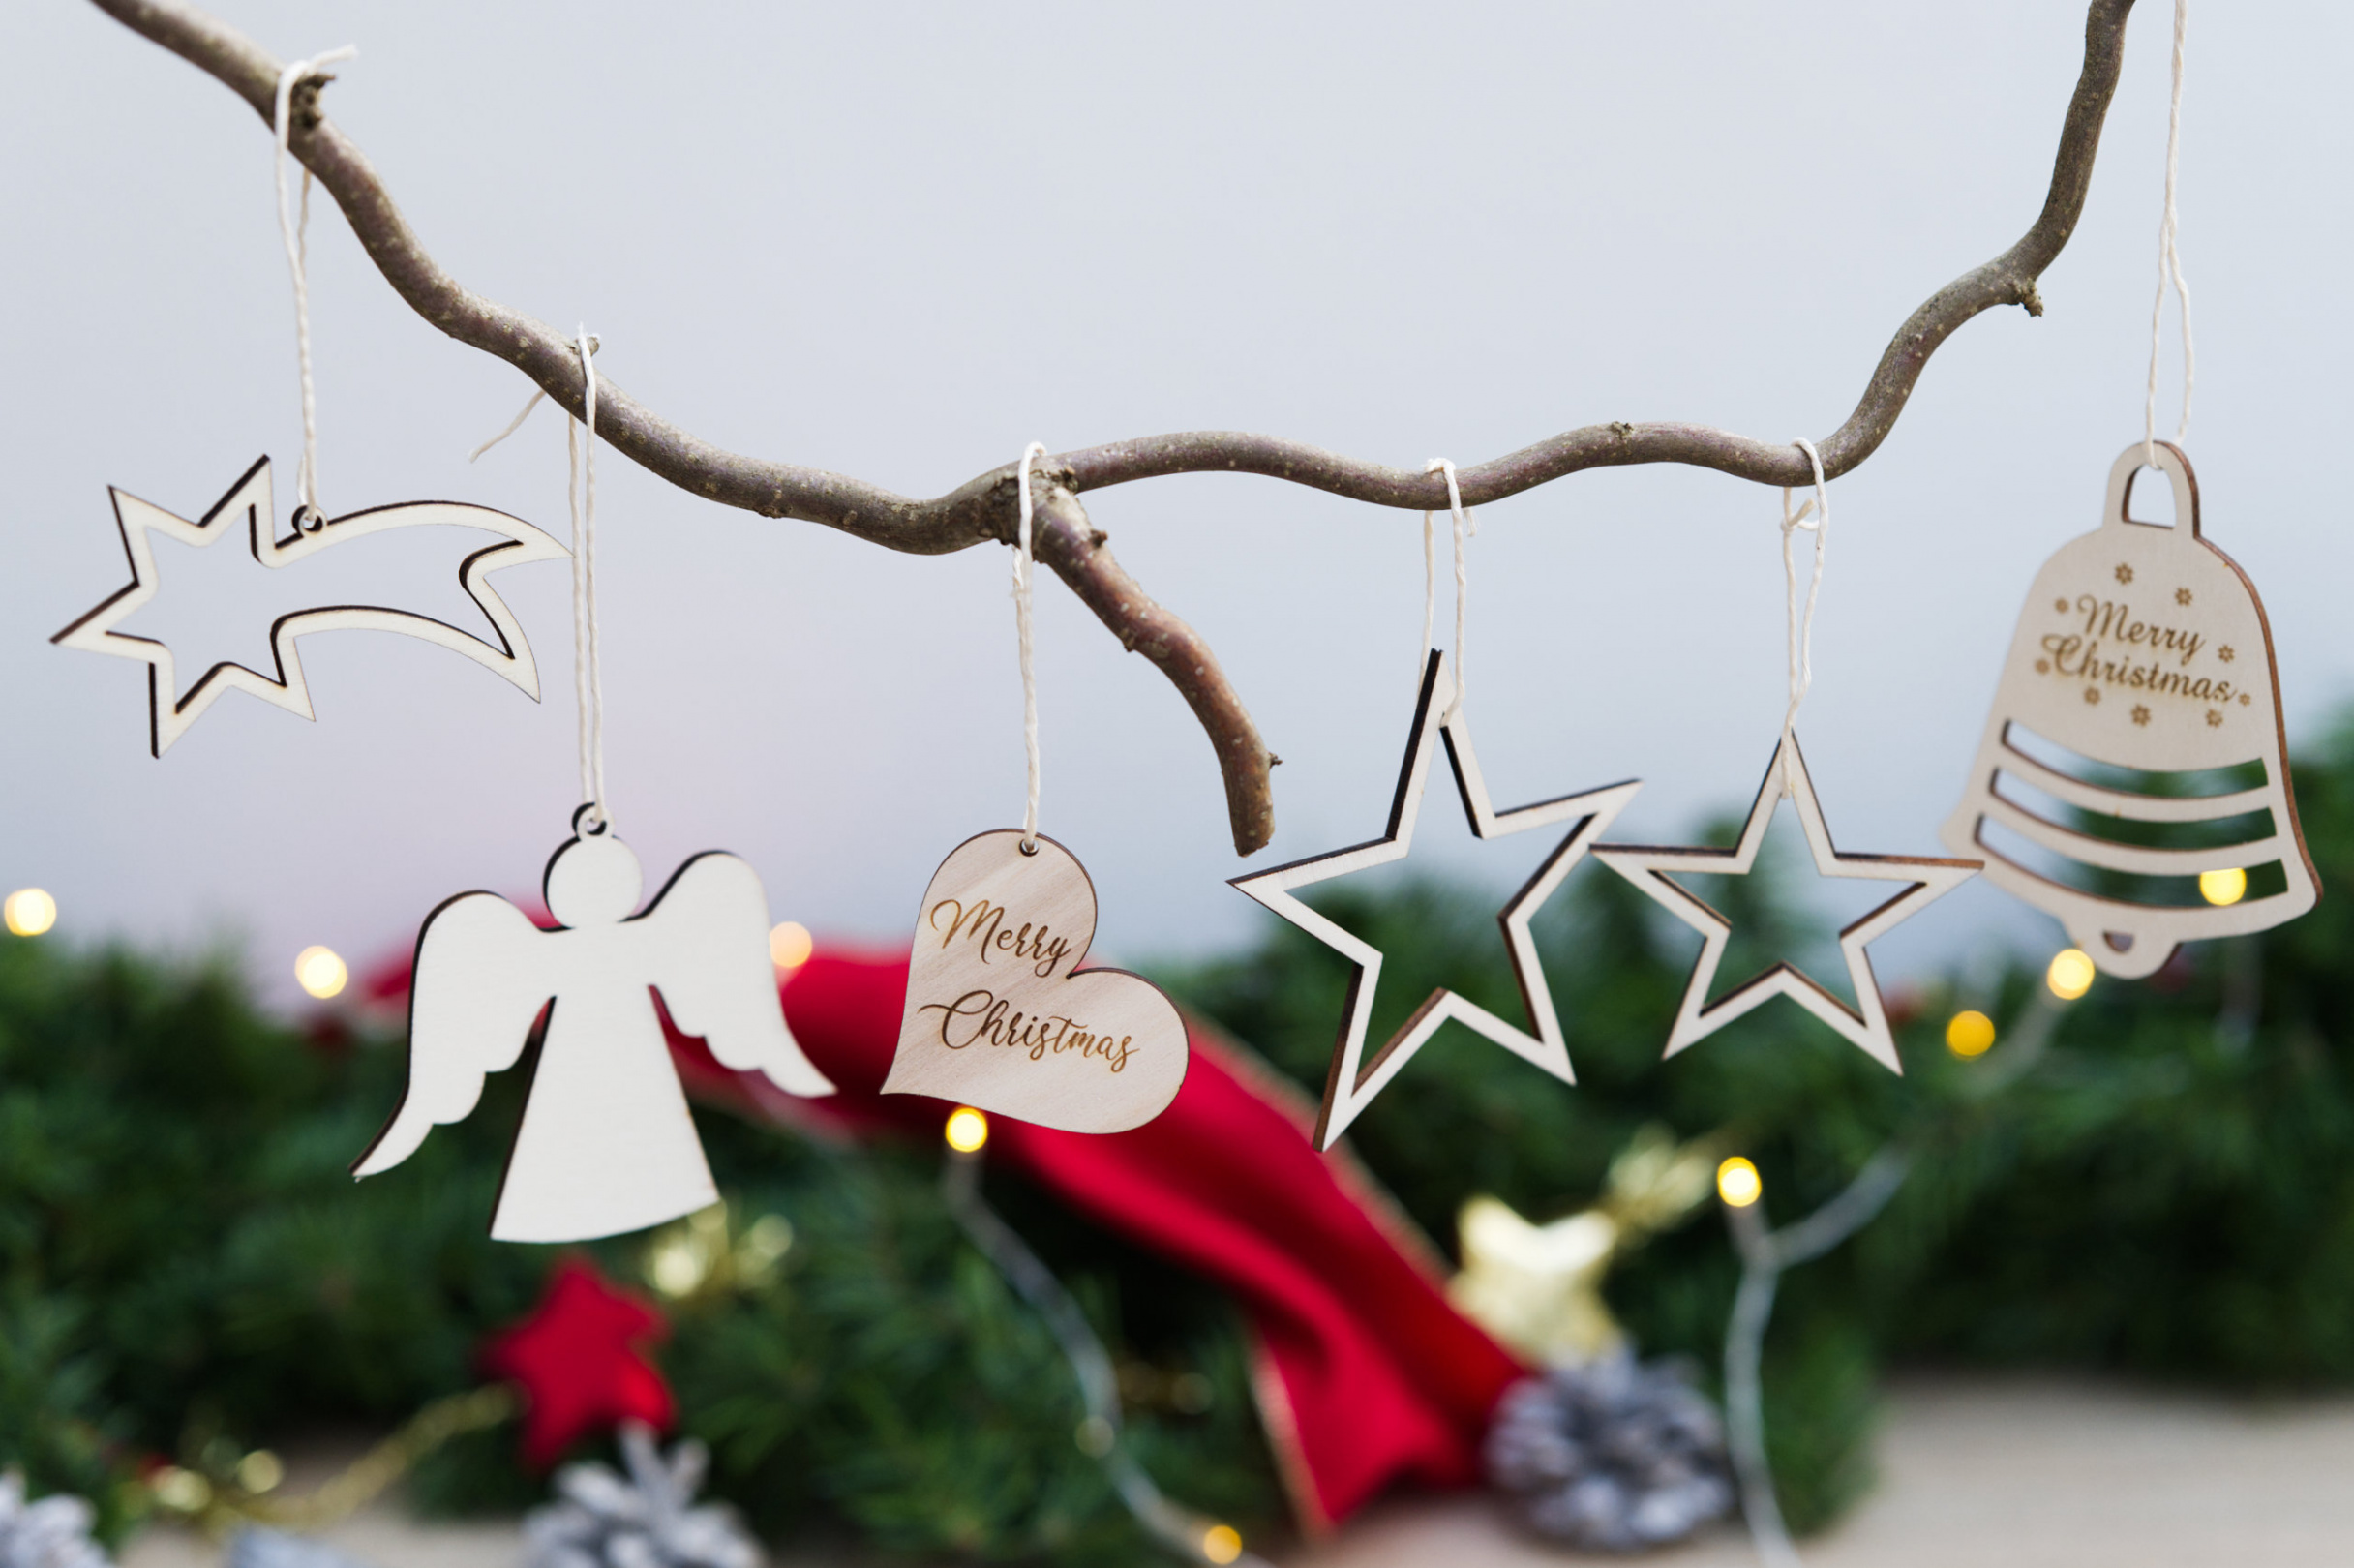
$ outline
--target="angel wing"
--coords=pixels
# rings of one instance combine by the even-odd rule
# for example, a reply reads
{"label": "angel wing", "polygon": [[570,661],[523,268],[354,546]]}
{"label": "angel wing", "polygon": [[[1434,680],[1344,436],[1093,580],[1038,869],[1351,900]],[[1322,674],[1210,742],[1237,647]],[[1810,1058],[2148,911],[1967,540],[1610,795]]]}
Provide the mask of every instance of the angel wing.
{"label": "angel wing", "polygon": [[430,914],[421,929],[411,981],[408,1073],[405,1097],[386,1126],[352,1168],[356,1179],[377,1174],[401,1163],[421,1145],[434,1126],[463,1120],[476,1105],[486,1073],[510,1068],[519,1057],[535,1018],[554,991],[539,944],[547,939],[521,911],[494,893],[475,891],[450,898]]}
{"label": "angel wing", "polygon": [[830,1095],[835,1088],[803,1054],[783,1019],[769,945],[770,916],[764,890],[750,864],[730,854],[711,851],[683,863],[650,907],[637,919],[649,958],[649,977],[680,1032],[705,1038],[717,1061],[739,1071],[757,1069],[789,1093],[808,1097]]}

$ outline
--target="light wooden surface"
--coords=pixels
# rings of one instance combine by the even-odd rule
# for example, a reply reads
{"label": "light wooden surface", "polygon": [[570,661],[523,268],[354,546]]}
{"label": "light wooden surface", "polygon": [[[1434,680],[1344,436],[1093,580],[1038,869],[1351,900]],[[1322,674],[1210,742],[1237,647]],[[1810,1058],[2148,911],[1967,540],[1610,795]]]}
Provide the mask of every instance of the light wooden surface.
{"label": "light wooden surface", "polygon": [[759,1070],[791,1094],[829,1095],[833,1087],[801,1053],[784,1022],[768,948],[769,909],[756,873],[737,857],[711,852],[687,860],[642,915],[631,916],[643,890],[642,868],[627,845],[607,833],[569,839],[548,862],[544,898],[561,929],[542,931],[506,900],[483,891],[458,895],[429,915],[420,935],[411,987],[408,1077],[403,1103],[353,1169],[358,1179],[394,1169],[422,1144],[434,1126],[461,1120],[475,1108],[486,1073],[513,1066],[543,1008],[550,1009],[528,1100],[502,1184],[490,1234],[503,1241],[560,1243],[640,1230],[710,1205],[717,1197],[656,1012],[656,995],[681,1032],[705,1038],[717,1061],[740,1070]]}
{"label": "light wooden surface", "polygon": [[1112,968],[1079,969],[1095,936],[1099,910],[1092,880],[1067,847],[1041,833],[1027,854],[1018,829],[978,834],[951,852],[930,879],[917,916],[907,997],[894,1059],[883,1092],[929,1095],[1063,1131],[1105,1134],[1143,1125],[1167,1106],[1183,1082],[1190,1056],[1184,1023],[1172,1001],[1142,978]]}
{"label": "light wooden surface", "polygon": [[[1499,812],[1494,810],[1473,749],[1466,717],[1454,704],[1455,688],[1446,653],[1434,649],[1429,656],[1387,828],[1379,839],[1233,879],[1232,886],[1349,959],[1355,967],[1313,1134],[1317,1148],[1326,1150],[1448,1020],[1460,1022],[1567,1084],[1575,1081],[1562,1028],[1529,927],[1533,918],[1642,785],[1627,781]],[[1297,890],[1408,857],[1433,757],[1443,739],[1471,831],[1482,840],[1567,823],[1570,830],[1498,916],[1531,1028],[1521,1029],[1447,988],[1435,991],[1367,1061],[1367,1035],[1384,954],[1297,898]]]}
{"label": "light wooden surface", "polygon": [[[528,523],[487,507],[450,502],[416,502],[359,511],[280,536],[273,508],[270,462],[260,458],[199,521],[192,522],[118,490],[109,491],[132,573],[132,582],[51,639],[61,646],[138,660],[149,667],[151,752],[159,758],[225,691],[242,690],[304,717],[315,718],[298,640],[325,630],[377,630],[418,638],[479,662],[537,700],[540,688],[534,659],[518,621],[487,578],[492,570],[569,556],[563,544]],[[284,568],[335,545],[399,528],[440,526],[480,529],[504,540],[468,553],[459,565],[459,584],[491,621],[497,643],[421,614],[375,606],[328,606],[289,613],[276,620],[271,631],[274,676],[224,661],[204,672],[183,694],[171,649],[162,642],[111,629],[154,597],[161,585],[149,533],[157,532],[185,545],[205,549],[237,532],[241,519],[252,555],[264,568]]]}
{"label": "light wooden surface", "polygon": [[[1901,1381],[1891,1389],[1875,1451],[1880,1486],[1836,1533],[1799,1544],[1807,1568],[2345,1568],[2354,1550],[2354,1397],[2272,1402],[2065,1381]],[[1557,1568],[1566,1563],[1630,1560],[1576,1557],[1518,1535],[1490,1497],[1477,1493],[1396,1498],[1374,1506],[1329,1543],[1276,1553],[1290,1568]],[[522,1547],[514,1521],[424,1524],[378,1506],[328,1533],[329,1542],[374,1568],[519,1568]],[[1735,1524],[1663,1553],[1633,1559],[1648,1568],[1756,1568],[1745,1535]],[[214,1568],[219,1554],[201,1539],[177,1530],[149,1530],[127,1549],[121,1568]],[[357,1442],[289,1452],[290,1487],[309,1487],[360,1450]],[[862,1568],[875,1560],[851,1552],[782,1553],[776,1568]]]}
{"label": "light wooden surface", "polygon": [[[2013,895],[2054,916],[2100,969],[2126,978],[2154,974],[2182,942],[2266,929],[2308,911],[2319,896],[2290,792],[2277,672],[2268,622],[2252,582],[2202,533],[2199,488],[2186,455],[2170,443],[2157,442],[2158,468],[2173,491],[2174,525],[2134,521],[2128,507],[2146,446],[2136,441],[2114,463],[2099,526],[2057,551],[2037,574],[2020,617],[1963,800],[1942,833],[1955,852],[1986,858],[1988,878]],[[2176,877],[2280,863],[2287,877],[2284,891],[2225,906],[2166,907],[2102,896],[2068,887],[2002,853],[1984,834],[1989,823],[2068,861],[2119,872]],[[2250,840],[2197,849],[2125,845],[2076,830],[2035,808],[2036,794],[2082,811],[2143,823],[2196,823],[2259,811],[2270,813],[2270,829]],[[2222,796],[2160,797],[2073,775],[2030,756],[2035,743],[2019,730],[2094,764],[2147,772],[2192,772],[2259,763],[2263,784]]]}
{"label": "light wooden surface", "polygon": [[[2004,1381],[1900,1385],[1891,1395],[1876,1456],[1881,1486],[1838,1531],[1799,1546],[1806,1568],[2344,1568],[2354,1553],[2354,1398],[2277,1404],[2082,1384]],[[1484,1496],[1400,1501],[1377,1507],[1343,1539],[1287,1559],[1301,1568],[1533,1568],[1582,1560],[1507,1531]],[[1746,1535],[1734,1523],[1689,1544],[1638,1559],[1648,1568],[1757,1568]]]}
{"label": "light wooden surface", "polygon": [[[1978,871],[1978,860],[1844,853],[1836,851],[1795,733],[1785,731],[1734,849],[1597,844],[1592,853],[1705,938],[1670,1032],[1666,1054],[1673,1056],[1776,996],[1786,996],[1890,1069],[1902,1070],[1866,946]],[[1747,875],[1752,869],[1778,804],[1786,796],[1797,811],[1818,875],[1828,878],[1876,880],[1905,884],[1901,890],[1841,930],[1839,942],[1857,1002],[1853,1007],[1788,961],[1774,964],[1711,1003],[1707,999],[1733,932],[1732,921],[1674,879],[1690,874]]]}

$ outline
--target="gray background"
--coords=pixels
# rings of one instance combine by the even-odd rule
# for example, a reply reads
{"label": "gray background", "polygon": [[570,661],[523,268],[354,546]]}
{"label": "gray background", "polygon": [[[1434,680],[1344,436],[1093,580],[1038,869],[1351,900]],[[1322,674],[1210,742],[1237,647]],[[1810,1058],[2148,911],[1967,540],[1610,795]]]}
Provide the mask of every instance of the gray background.
{"label": "gray background", "polygon": [[[2037,211],[2081,49],[2082,7],[2038,0],[1949,11],[1842,0],[1674,5],[679,6],[222,1],[224,15],[283,57],[360,44],[328,98],[439,259],[468,285],[549,321],[599,331],[606,374],[701,436],[928,496],[1017,454],[1191,427],[1264,429],[1386,462],[1480,461],[1577,423],[1661,417],[1819,437],[1844,418],[1889,333],[1930,290],[2011,242]],[[187,945],[237,937],[280,996],[294,949],[320,940],[360,960],[400,948],[434,902],[468,886],[528,893],[575,801],[566,572],[549,563],[501,578],[544,662],[546,703],[428,646],[366,634],[308,644],[318,724],[231,695],[159,763],[145,756],[141,670],[45,642],[124,578],[107,484],[195,516],[261,452],[278,459],[283,511],[298,448],[290,301],[272,211],[265,128],[221,86],[82,5],[51,0],[1,10],[0,191],[8,498],[0,512],[0,883],[51,888],[68,931]],[[933,864],[965,834],[1019,817],[1018,690],[1002,549],[923,559],[697,502],[608,453],[601,505],[613,806],[654,878],[694,849],[730,846],[761,868],[777,914],[851,938],[894,940]],[[1819,786],[1845,847],[1923,854],[1956,797],[2022,591],[2048,551],[2094,523],[2110,459],[2139,432],[2164,131],[2166,7],[2141,8],[2083,226],[2042,286],[2049,315],[1991,314],[1943,348],[1888,445],[1840,484],[1805,733]],[[1775,495],[1718,475],[1659,468],[1584,474],[1485,511],[1472,563],[1471,685],[1484,764],[1502,801],[1642,775],[1627,835],[1671,835],[1747,799],[1773,742],[1783,683]],[[2193,439],[2212,531],[2267,594],[2295,739],[2317,736],[2354,676],[2339,605],[2354,544],[2336,524],[2345,361],[2343,7],[2202,7],[2191,48],[2182,222],[2202,358]],[[1376,831],[1395,779],[1421,609],[1417,520],[1256,478],[1159,480],[1088,498],[1125,564],[1211,640],[1284,763],[1271,864]],[[1252,930],[1209,748],[1170,689],[1047,578],[1040,591],[1046,827],[1086,859],[1105,900],[1102,951],[1132,958],[1230,945]],[[398,302],[323,204],[312,246],[325,500],[332,511],[429,497],[479,500],[563,528],[560,422],[546,412],[478,466],[465,460],[528,391],[513,370],[445,340]],[[280,584],[232,551],[163,550],[167,582],[210,584],[133,623],[200,661],[260,657],[270,615],[357,586],[422,610],[456,603],[450,547],[415,539]],[[1971,888],[1880,946],[1896,973],[2058,933],[1989,889]],[[1415,862],[1511,882],[1538,846],[1481,847],[1434,810]]]}

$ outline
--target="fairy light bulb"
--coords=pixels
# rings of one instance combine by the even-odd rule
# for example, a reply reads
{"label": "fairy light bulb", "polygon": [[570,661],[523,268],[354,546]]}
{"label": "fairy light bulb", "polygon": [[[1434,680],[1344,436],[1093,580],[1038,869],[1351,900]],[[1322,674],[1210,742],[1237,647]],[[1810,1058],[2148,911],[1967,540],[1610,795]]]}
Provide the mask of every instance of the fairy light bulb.
{"label": "fairy light bulb", "polygon": [[2248,885],[2247,872],[2240,868],[2226,868],[2202,872],[2198,879],[2199,891],[2205,902],[2212,906],[2224,907],[2236,904],[2245,896]]}
{"label": "fairy light bulb", "polygon": [[0,905],[0,916],[10,932],[20,937],[40,936],[49,930],[55,922],[57,908],[54,898],[43,889],[25,888],[11,893]]}
{"label": "fairy light bulb", "polygon": [[813,938],[807,928],[799,922],[788,920],[776,924],[770,933],[769,948],[773,966],[781,972],[796,969],[808,960],[813,949]]}
{"label": "fairy light bulb", "polygon": [[332,999],[343,991],[348,980],[348,972],[345,961],[331,949],[315,945],[302,950],[295,959],[294,970],[297,982],[306,993],[317,1000]]}
{"label": "fairy light bulb", "polygon": [[1948,1050],[1957,1057],[1968,1059],[1981,1055],[1992,1046],[1996,1039],[1996,1027],[1988,1014],[1973,1010],[1965,1010],[1954,1014],[1947,1026],[1945,1040]]}
{"label": "fairy light bulb", "polygon": [[1244,1545],[1239,1531],[1229,1524],[1220,1523],[1212,1526],[1204,1532],[1200,1545],[1201,1553],[1210,1563],[1222,1565],[1234,1563],[1240,1556]]}
{"label": "fairy light bulb", "polygon": [[1732,1207],[1744,1208],[1756,1202],[1762,1194],[1762,1179],[1754,1163],[1746,1158],[1735,1156],[1722,1161],[1717,1170],[1717,1189],[1721,1199]]}
{"label": "fairy light bulb", "polygon": [[2080,950],[2072,948],[2063,950],[2054,956],[2047,969],[2046,982],[2053,995],[2064,1001],[2073,1001],[2083,996],[2089,989],[2097,972],[2092,958]]}
{"label": "fairy light bulb", "polygon": [[960,1106],[950,1115],[944,1129],[944,1138],[951,1149],[962,1154],[973,1154],[985,1146],[989,1131],[987,1118],[982,1112],[968,1106]]}

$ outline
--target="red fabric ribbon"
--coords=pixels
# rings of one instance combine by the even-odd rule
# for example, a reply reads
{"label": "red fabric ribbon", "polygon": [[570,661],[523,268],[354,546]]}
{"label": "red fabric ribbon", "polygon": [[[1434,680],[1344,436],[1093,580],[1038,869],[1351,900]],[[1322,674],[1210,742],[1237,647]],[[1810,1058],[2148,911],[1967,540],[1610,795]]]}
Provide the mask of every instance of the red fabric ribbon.
{"label": "red fabric ribbon", "polygon": [[[1258,1338],[1256,1393],[1294,1504],[1310,1529],[1337,1523],[1401,1477],[1441,1487],[1474,1482],[1489,1414],[1522,1367],[1445,1300],[1438,1259],[1376,1186],[1345,1154],[1318,1156],[1311,1145],[1312,1106],[1249,1053],[1189,1019],[1192,1066],[1172,1105],[1149,1125],[1114,1135],[1076,1134],[993,1117],[989,1152],[1098,1221],[1226,1286],[1248,1310]],[[806,1101],[783,1094],[759,1075],[721,1068],[698,1040],[672,1034],[673,1050],[693,1091],[769,1119],[806,1125],[813,1115],[860,1127],[891,1126],[937,1137],[951,1104],[926,1098],[879,1095],[895,1048],[909,960],[824,949],[792,974],[782,990],[785,1014],[801,1047],[839,1088],[832,1098]]]}

